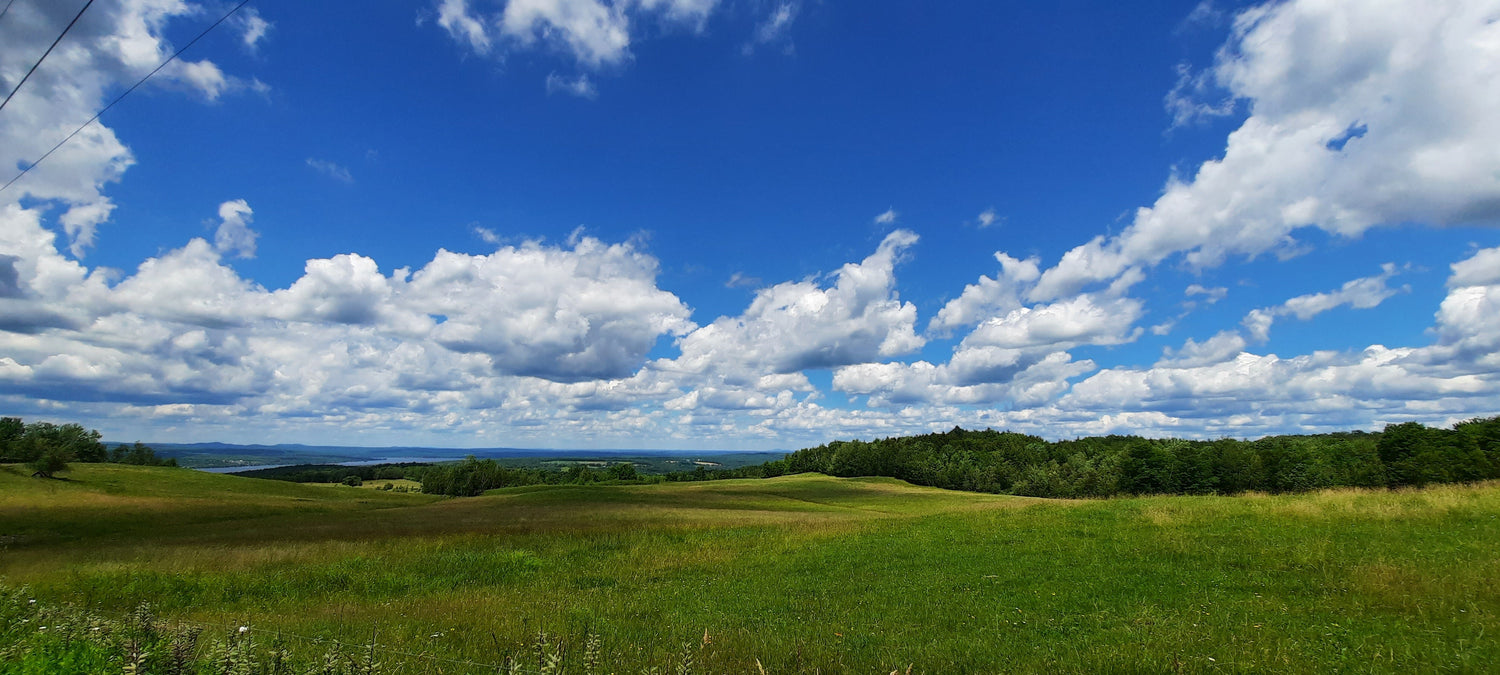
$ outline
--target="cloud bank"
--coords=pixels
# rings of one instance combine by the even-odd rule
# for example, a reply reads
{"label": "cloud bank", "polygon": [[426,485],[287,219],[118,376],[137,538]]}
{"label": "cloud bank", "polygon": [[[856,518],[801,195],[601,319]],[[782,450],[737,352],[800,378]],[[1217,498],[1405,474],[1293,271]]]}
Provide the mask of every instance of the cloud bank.
{"label": "cloud bank", "polygon": [[[89,266],[81,260],[116,207],[106,193],[138,160],[111,128],[96,124],[0,199],[0,400],[17,409],[54,411],[129,428],[192,429],[199,439],[251,432],[268,439],[320,433],[459,444],[576,442],[786,445],[835,437],[889,435],[962,425],[1004,427],[1054,437],[1113,432],[1207,436],[1364,427],[1409,420],[1443,423],[1500,409],[1500,248],[1476,248],[1452,264],[1425,343],[1287,355],[1264,353],[1277,320],[1320,321],[1327,312],[1371,310],[1406,290],[1392,281],[1411,270],[1397,262],[1340,286],[1251,309],[1237,324],[1187,338],[1149,365],[1111,366],[1102,355],[1139,344],[1153,309],[1140,289],[1166,264],[1202,272],[1236,259],[1300,254],[1308,227],[1347,239],[1386,225],[1500,225],[1500,5],[1478,0],[1386,3],[1291,0],[1242,10],[1210,69],[1186,72],[1169,99],[1179,123],[1206,112],[1244,115],[1217,157],[1172,181],[1117,234],[1081,243],[1054,263],[997,250],[993,267],[925,315],[901,295],[900,272],[924,261],[917,231],[898,228],[825,273],[777,283],[735,274],[727,284],[757,289],[739,314],[702,317],[659,281],[662,263],[643,245],[578,235],[564,242],[509,239],[475,225],[488,253],[436,250],[417,267],[391,269],[355,251],[305,261],[301,274],[283,287],[266,288],[229,264],[258,254],[253,205],[243,198],[220,203],[212,236],[180,242],[124,272]],[[435,22],[466,50],[498,59],[518,49],[564,56],[581,74],[548,76],[547,91],[593,98],[596,73],[627,64],[641,24],[700,32],[721,5],[714,0],[441,0]],[[161,33],[196,5],[132,0],[110,5],[77,36],[89,48],[57,53],[58,67],[39,72],[0,118],[0,166],[24,165],[94,112],[107,93],[143,74],[173,50]],[[61,8],[23,2],[0,28],[0,75],[6,81],[68,17]],[[168,84],[212,102],[249,85],[209,61],[189,61],[164,72]],[[1176,308],[1223,307],[1236,292],[1204,282],[1187,286]],[[752,42],[782,41],[800,5],[778,2]],[[241,26],[245,49],[264,49],[271,26],[252,14]],[[344,183],[354,178],[338,164],[308,157],[307,167]],[[989,208],[977,217],[980,229],[1004,222]],[[895,227],[899,215],[888,209],[874,223]],[[1173,330],[1173,320],[1150,327],[1158,335]]]}

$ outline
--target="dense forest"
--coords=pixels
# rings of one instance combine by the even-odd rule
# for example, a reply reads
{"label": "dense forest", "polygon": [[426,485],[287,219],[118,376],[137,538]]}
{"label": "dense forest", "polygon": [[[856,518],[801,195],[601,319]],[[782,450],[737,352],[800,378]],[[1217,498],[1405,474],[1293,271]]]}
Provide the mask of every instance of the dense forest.
{"label": "dense forest", "polygon": [[424,462],[404,462],[354,466],[331,464],[306,464],[233,472],[238,476],[271,479],[299,483],[343,483],[354,477],[365,481],[406,479],[420,480],[424,470],[433,464]]}
{"label": "dense forest", "polygon": [[629,462],[615,463],[599,471],[584,464],[578,464],[562,470],[505,466],[491,459],[480,460],[471,456],[459,463],[434,465],[421,472],[422,492],[455,496],[473,496],[495,488],[545,484],[560,485],[619,484],[638,484],[736,477],[750,477],[747,473],[762,469],[760,465],[727,470],[709,471],[700,466],[693,472],[674,472],[648,475],[638,472],[634,464]]}
{"label": "dense forest", "polygon": [[111,450],[105,446],[98,431],[86,429],[78,424],[58,425],[46,422],[25,423],[20,417],[0,417],[0,463],[13,462],[24,463],[36,473],[46,477],[65,469],[69,462],[96,463],[113,463],[160,466],[177,466],[176,460],[157,457],[153,449],[138,442],[131,445],[120,444]]}
{"label": "dense forest", "polygon": [[785,459],[728,470],[699,470],[641,477],[626,463],[598,473],[580,465],[564,472],[508,468],[489,460],[466,459],[463,463],[430,466],[421,476],[424,492],[457,496],[476,495],[488,489],[537,484],[637,483],[771,477],[811,471],[839,477],[886,476],[916,484],[950,489],[1044,497],[1103,497],[1126,494],[1231,494],[1249,491],[1288,493],[1340,486],[1396,487],[1500,478],[1500,416],[1463,422],[1451,429],[1431,428],[1416,422],[1391,425],[1380,433],[1356,432],[1266,437],[1255,441],[1228,439],[1201,441],[1112,435],[1051,442],[1036,436],[1000,431],[968,431],[957,427],[949,432],[866,441],[838,441],[790,453]]}
{"label": "dense forest", "polygon": [[1009,432],[953,430],[943,433],[871,441],[839,441],[791,453],[778,470],[796,473],[811,471],[837,476],[890,476],[916,484],[963,490],[1049,497],[1098,497],[1122,494],[1229,494],[1247,491],[1296,492],[1336,486],[1390,487],[1483,480],[1500,477],[1500,416],[1463,422],[1450,429],[1430,428],[1415,422],[1388,426],[1382,433],[1348,432],[1316,435],[1274,436],[1252,441],[1228,439],[1196,441],[1116,435],[1049,442],[1038,437]]}

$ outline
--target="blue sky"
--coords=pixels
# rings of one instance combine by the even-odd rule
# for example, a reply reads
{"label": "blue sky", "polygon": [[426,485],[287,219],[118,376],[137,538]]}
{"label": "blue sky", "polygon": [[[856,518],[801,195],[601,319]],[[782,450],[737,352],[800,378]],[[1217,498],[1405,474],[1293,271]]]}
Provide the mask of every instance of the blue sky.
{"label": "blue sky", "polygon": [[[118,439],[465,446],[781,448],[965,426],[1017,429],[1053,438],[1108,433],[1209,437],[1364,428],[1413,419],[1438,425],[1500,410],[1500,42],[1500,3],[1490,1],[1225,3],[831,3],[802,0],[425,0],[420,2],[252,3],[0,197],[0,406],[8,415],[84,422]],[[0,167],[23,167],[231,7],[230,3],[132,0],[92,8],[0,114]],[[0,22],[0,82],[12,88],[77,10],[66,3],[19,0]]]}

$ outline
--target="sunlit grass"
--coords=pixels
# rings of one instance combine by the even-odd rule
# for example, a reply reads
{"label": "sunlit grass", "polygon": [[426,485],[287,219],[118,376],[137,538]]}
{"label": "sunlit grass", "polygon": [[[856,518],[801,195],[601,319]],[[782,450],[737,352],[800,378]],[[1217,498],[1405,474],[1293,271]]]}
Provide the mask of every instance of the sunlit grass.
{"label": "sunlit grass", "polygon": [[[754,672],[757,659],[771,672],[886,672],[915,663],[914,672],[1250,670],[1480,670],[1499,661],[1500,553],[1500,485],[1452,486],[1401,492],[1338,490],[1299,496],[1176,497],[1060,502],[918,488],[888,479],[836,479],[805,474],[777,479],[635,486],[511,488],[468,500],[295,485],[162,469],[85,467],[65,486],[0,472],[0,535],[24,534],[0,554],[0,574],[47,597],[122,612],[147,599],[171,616],[227,625],[250,621],[294,633],[361,641],[375,627],[393,649],[490,663],[540,629],[563,635],[574,646],[591,630],[604,635],[608,661],[626,670],[668,662],[685,641],[699,644],[710,672]],[[109,527],[78,521],[99,513]],[[97,511],[94,499],[119,507]],[[65,535],[45,534],[60,522]]]}
{"label": "sunlit grass", "polygon": [[[415,480],[403,479],[371,479],[353,487],[359,489],[384,491],[386,485],[390,485],[392,490],[420,491],[421,483]],[[351,487],[340,483],[303,483],[301,484],[323,487]]]}

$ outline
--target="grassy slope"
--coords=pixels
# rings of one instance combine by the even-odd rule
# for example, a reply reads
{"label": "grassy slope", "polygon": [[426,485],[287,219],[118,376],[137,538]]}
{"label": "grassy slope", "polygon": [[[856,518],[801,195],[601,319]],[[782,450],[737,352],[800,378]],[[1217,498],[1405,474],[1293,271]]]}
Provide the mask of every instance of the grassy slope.
{"label": "grassy slope", "polygon": [[588,627],[603,631],[611,661],[631,666],[666,662],[683,641],[712,640],[699,657],[716,671],[753,672],[756,658],[773,672],[873,672],[916,664],[915,672],[1159,670],[1482,670],[1500,660],[1500,484],[1397,493],[1342,491],[1288,497],[1164,498],[1063,502],[946,492],[883,479],[847,480],[818,476],[657,486],[512,488],[474,499],[435,500],[427,496],[305,486],[165,469],[94,466],[77,469],[68,483],[39,481],[0,469],[0,576],[33,586],[41,596],[124,610],[147,598],[169,615],[221,623],[252,621],[303,635],[336,635],[357,641],[378,623],[383,642],[399,650],[492,662],[538,627],[576,639]]}

